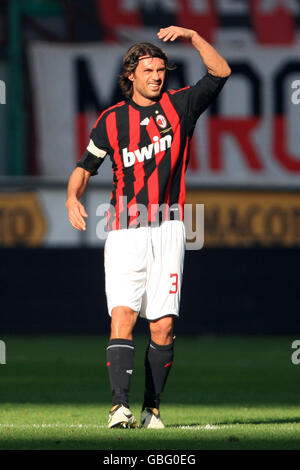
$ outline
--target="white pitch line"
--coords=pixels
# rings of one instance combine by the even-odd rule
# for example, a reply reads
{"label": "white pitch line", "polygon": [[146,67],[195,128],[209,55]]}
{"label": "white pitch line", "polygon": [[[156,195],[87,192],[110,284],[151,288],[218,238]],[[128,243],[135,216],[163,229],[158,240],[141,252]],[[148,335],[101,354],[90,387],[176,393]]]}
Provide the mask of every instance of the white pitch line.
{"label": "white pitch line", "polygon": [[76,428],[80,429],[89,428],[94,428],[96,429],[101,428],[105,428],[107,427],[103,425],[85,424],[73,424],[69,425],[59,424],[10,424],[0,423],[0,428],[68,428]]}
{"label": "white pitch line", "polygon": [[208,430],[225,429],[233,426],[231,425],[212,425],[209,424],[205,425],[187,425],[179,426],[177,427],[181,429],[200,430]]}
{"label": "white pitch line", "polygon": [[[20,424],[4,423],[0,423],[0,428],[29,428],[44,429],[48,428],[53,429],[51,428],[62,429],[103,429],[108,427],[106,425],[88,424],[57,424],[53,423],[49,424]],[[223,429],[232,427],[232,425],[212,425],[209,424],[205,425],[188,425],[172,426],[168,426],[168,428],[180,429],[187,430],[212,430]]]}

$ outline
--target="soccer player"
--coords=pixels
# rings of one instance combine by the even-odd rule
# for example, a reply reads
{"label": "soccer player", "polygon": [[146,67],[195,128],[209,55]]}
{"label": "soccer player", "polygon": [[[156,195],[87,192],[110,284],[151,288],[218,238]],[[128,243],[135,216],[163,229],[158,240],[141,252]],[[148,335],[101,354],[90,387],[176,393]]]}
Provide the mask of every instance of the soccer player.
{"label": "soccer player", "polygon": [[129,407],[130,381],[134,366],[134,352],[133,331],[138,315],[149,320],[150,338],[145,357],[145,390],[141,416],[141,426],[147,428],[164,428],[159,409],[161,397],[173,362],[174,350],[173,326],[174,318],[178,318],[185,246],[185,233],[183,207],[185,200],[185,173],[188,162],[190,141],[198,118],[219,93],[231,72],[226,60],[195,31],[172,25],[159,31],[157,37],[165,42],[183,38],[190,41],[199,54],[207,69],[207,73],[193,86],[188,86],[182,89],[163,91],[167,71],[171,69],[166,52],[151,43],[134,44],[127,52],[124,58],[120,84],[126,99],[103,111],[91,132],[88,147],[70,177],[68,188],[67,206],[70,223],[78,230],[86,230],[86,211],[80,200],[91,175],[95,175],[105,157],[109,155],[112,162],[114,185],[107,217],[108,234],[104,252],[105,274],[105,287],[109,314],[111,318],[111,331],[107,352],[107,363],[112,393],[112,407],[109,413],[108,427],[137,427],[137,421]]}

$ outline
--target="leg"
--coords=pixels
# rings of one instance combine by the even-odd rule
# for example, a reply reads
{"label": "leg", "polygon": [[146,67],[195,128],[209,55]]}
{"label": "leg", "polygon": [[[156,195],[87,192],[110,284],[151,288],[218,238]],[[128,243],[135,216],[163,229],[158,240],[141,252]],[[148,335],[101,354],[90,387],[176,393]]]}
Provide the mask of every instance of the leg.
{"label": "leg", "polygon": [[111,317],[111,327],[109,343],[107,349],[107,364],[112,392],[112,408],[109,415],[108,427],[133,427],[137,424],[128,406],[130,382],[134,363],[134,348],[132,332],[141,308],[141,299],[145,290],[146,275],[147,247],[146,228],[141,228],[137,230],[114,230],[109,233],[105,245],[104,259],[105,265],[105,286],[107,301],[108,313]]}
{"label": "leg", "polygon": [[173,338],[173,331],[174,317],[170,315],[153,321],[150,321],[149,324],[151,336],[151,340],[159,345],[164,345],[162,346],[168,345],[172,342]]}
{"label": "leg", "polygon": [[149,321],[151,340],[146,352],[145,363],[146,378],[145,383],[145,391],[142,415],[142,426],[148,428],[153,427],[164,427],[160,419],[159,412],[160,398],[165,386],[172,363],[174,354],[173,327],[174,318],[179,315],[180,293],[184,259],[185,237],[185,228],[183,222],[173,221],[165,221],[157,230],[155,226],[151,233],[151,239],[153,250],[153,256],[147,280],[146,297],[147,301],[141,310],[141,316],[145,316]]}
{"label": "leg", "polygon": [[111,332],[110,339],[122,338],[125,339],[132,340],[132,332],[135,325],[137,319],[138,313],[128,307],[123,306],[119,306],[112,309],[111,318]]}
{"label": "leg", "polygon": [[[152,423],[160,423],[159,408],[161,395],[164,389],[171,366],[173,362],[174,353],[173,348],[173,316],[169,315],[150,322],[149,327],[150,325],[151,340],[146,352],[145,361],[145,370],[146,374],[145,383],[145,391],[143,407],[144,410],[151,408],[155,414]],[[151,413],[149,416],[146,411],[144,416],[148,419],[151,419]],[[159,426],[154,424],[153,427],[163,427],[163,425]]]}
{"label": "leg", "polygon": [[[112,393],[112,403],[113,407],[110,415],[111,423],[111,427],[121,424],[118,420],[123,419],[124,408],[129,409],[128,399],[129,395],[130,381],[133,370],[134,360],[134,346],[132,338],[132,333],[137,317],[138,313],[128,307],[122,306],[118,306],[113,309],[111,315],[111,331],[110,340],[107,349],[107,364],[108,368]],[[127,409],[126,413],[129,414]]]}

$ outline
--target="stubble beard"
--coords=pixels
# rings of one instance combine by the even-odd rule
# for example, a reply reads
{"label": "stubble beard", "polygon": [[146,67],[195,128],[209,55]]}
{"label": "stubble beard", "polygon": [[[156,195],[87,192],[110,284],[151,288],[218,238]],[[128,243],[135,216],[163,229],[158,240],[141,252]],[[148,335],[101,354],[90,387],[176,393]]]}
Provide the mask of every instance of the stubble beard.
{"label": "stubble beard", "polygon": [[157,91],[155,90],[151,90],[147,89],[142,91],[142,95],[145,96],[143,97],[151,100],[156,100],[156,101],[160,98],[162,91],[162,87],[163,86],[159,85],[159,89]]}

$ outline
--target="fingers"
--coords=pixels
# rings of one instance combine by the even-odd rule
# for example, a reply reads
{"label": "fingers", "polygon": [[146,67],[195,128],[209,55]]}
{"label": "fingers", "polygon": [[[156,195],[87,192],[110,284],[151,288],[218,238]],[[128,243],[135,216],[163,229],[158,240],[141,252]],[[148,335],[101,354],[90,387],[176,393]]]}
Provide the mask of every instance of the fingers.
{"label": "fingers", "polygon": [[193,35],[195,31],[188,29],[176,26],[170,26],[166,28],[161,28],[159,32],[157,34],[158,38],[164,41],[164,42],[169,41],[173,41],[177,39],[177,38],[181,38],[191,40]]}
{"label": "fingers", "polygon": [[70,218],[70,221],[73,227],[77,229],[78,230],[82,231],[86,231],[86,229],[85,224],[77,219],[73,219],[73,222]]}
{"label": "fingers", "polygon": [[173,36],[174,32],[173,28],[171,27],[167,27],[169,28],[161,28],[159,32],[157,34],[158,37],[165,42],[167,41]]}
{"label": "fingers", "polygon": [[178,34],[173,34],[171,38],[170,37],[170,41],[173,41],[177,39],[178,38]]}
{"label": "fingers", "polygon": [[69,219],[70,222],[72,226],[78,230],[82,230],[85,231],[86,229],[86,225],[84,220],[76,215],[77,214],[70,214]]}
{"label": "fingers", "polygon": [[173,33],[168,33],[163,39],[164,42],[168,41],[169,40],[170,40],[173,35]]}
{"label": "fingers", "polygon": [[81,203],[79,206],[80,214],[84,217],[88,217],[88,215],[83,205]]}
{"label": "fingers", "polygon": [[83,206],[79,203],[78,203],[69,208],[69,220],[72,226],[77,229],[85,231],[86,229],[86,223],[83,217],[87,217],[88,215],[85,210],[84,206]]}

